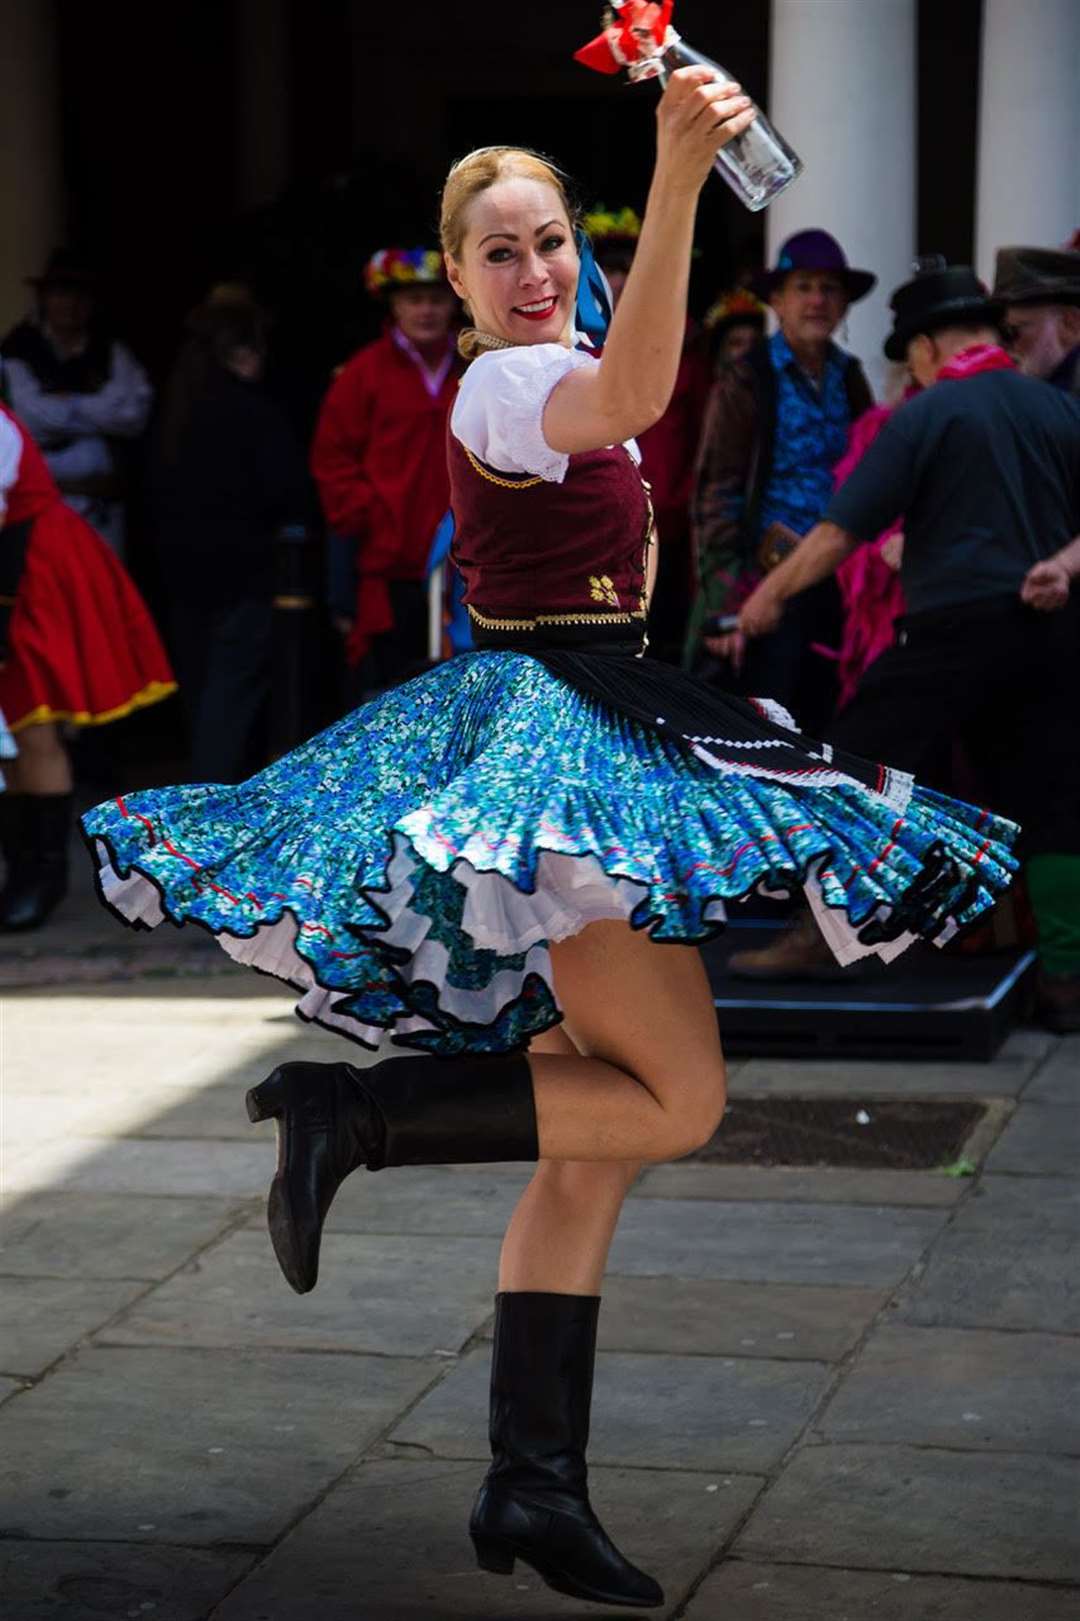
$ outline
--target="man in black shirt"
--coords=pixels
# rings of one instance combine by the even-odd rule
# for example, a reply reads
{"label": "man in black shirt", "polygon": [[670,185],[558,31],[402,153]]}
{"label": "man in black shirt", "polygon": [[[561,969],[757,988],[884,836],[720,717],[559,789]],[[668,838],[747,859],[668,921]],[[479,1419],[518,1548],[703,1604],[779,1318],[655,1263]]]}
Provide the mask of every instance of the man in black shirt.
{"label": "man in black shirt", "polygon": [[[746,601],[739,626],[748,637],[773,631],[788,599],[831,574],[858,543],[870,539],[903,514],[904,540],[901,577],[908,609],[894,645],[869,667],[852,702],[829,730],[832,744],[913,772],[924,784],[946,788],[953,741],[962,740],[994,810],[1021,823],[1030,890],[1040,927],[1044,1005],[1055,1028],[1080,1029],[1080,601],[1065,595],[1071,542],[1080,530],[1080,406],[1063,393],[1017,373],[998,344],[997,311],[970,269],[936,268],[901,287],[893,297],[894,329],[885,347],[889,359],[904,359],[925,391],[895,413],[807,538]],[[741,955],[741,971],[772,977],[812,970],[821,952],[807,921],[775,949]]]}

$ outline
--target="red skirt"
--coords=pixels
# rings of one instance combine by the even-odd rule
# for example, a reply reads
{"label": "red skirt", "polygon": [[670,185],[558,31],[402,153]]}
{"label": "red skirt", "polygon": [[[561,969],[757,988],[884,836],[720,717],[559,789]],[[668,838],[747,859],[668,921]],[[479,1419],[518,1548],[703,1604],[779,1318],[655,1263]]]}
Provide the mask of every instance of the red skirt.
{"label": "red skirt", "polygon": [[10,643],[6,663],[0,666],[0,705],[12,731],[52,721],[68,721],[80,725],[104,724],[168,696],[177,688],[166,653],[145,604],[122,564],[93,529],[59,500],[35,520],[27,548],[26,561],[10,623]]}

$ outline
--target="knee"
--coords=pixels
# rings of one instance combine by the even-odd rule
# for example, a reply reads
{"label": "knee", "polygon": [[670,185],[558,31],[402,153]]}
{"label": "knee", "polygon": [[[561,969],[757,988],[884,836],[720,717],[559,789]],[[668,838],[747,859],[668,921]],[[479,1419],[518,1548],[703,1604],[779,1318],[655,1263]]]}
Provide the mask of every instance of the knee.
{"label": "knee", "polygon": [[668,1109],[669,1124],[656,1159],[661,1160],[676,1160],[695,1152],[705,1146],[720,1128],[726,1108],[727,1096],[725,1064],[721,1058],[711,1065],[706,1076],[699,1075],[692,1093],[675,1099]]}
{"label": "knee", "polygon": [[579,1204],[592,1208],[602,1204],[620,1203],[629,1191],[641,1169],[640,1163],[620,1160],[606,1161],[563,1161],[541,1160],[534,1177],[564,1203]]}

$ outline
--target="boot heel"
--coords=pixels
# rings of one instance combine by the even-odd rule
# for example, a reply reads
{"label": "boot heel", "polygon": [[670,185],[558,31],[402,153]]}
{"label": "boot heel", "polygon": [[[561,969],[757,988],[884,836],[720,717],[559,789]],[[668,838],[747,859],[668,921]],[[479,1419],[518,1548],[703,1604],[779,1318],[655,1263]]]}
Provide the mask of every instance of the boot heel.
{"label": "boot heel", "polygon": [[515,1567],[515,1555],[500,1539],[473,1533],[472,1538],[479,1567],[491,1573],[505,1575],[512,1574]]}
{"label": "boot heel", "polygon": [[284,1112],[285,1104],[285,1090],[284,1079],[280,1072],[275,1072],[263,1082],[246,1093],[245,1104],[248,1117],[253,1124],[272,1118],[280,1118]]}

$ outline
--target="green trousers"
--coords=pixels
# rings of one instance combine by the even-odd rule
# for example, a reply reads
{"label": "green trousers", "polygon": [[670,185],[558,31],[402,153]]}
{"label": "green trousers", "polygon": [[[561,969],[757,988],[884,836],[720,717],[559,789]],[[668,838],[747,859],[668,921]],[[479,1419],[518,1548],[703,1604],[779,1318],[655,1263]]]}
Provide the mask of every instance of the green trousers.
{"label": "green trousers", "polygon": [[1026,866],[1027,888],[1039,935],[1039,953],[1043,970],[1050,975],[1080,974],[1080,855],[1056,854],[1032,856]]}

